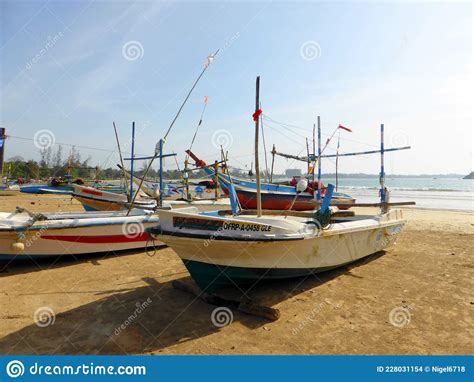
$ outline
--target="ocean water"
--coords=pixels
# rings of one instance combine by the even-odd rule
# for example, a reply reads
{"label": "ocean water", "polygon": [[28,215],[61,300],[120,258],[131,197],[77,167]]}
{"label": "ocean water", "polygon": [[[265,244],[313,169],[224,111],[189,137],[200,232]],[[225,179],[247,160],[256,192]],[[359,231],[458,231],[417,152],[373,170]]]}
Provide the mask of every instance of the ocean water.
{"label": "ocean water", "polygon": [[[439,209],[447,209],[465,211],[474,211],[474,180],[458,178],[435,178],[431,177],[421,178],[393,178],[386,176],[385,183],[390,192],[390,201],[394,202],[409,201],[416,201],[416,207],[422,208]],[[358,202],[364,203],[377,202],[379,198],[378,191],[380,187],[378,178],[339,178],[339,191],[347,193],[356,198]],[[328,178],[322,177],[323,184],[331,183],[335,185],[335,178]]]}

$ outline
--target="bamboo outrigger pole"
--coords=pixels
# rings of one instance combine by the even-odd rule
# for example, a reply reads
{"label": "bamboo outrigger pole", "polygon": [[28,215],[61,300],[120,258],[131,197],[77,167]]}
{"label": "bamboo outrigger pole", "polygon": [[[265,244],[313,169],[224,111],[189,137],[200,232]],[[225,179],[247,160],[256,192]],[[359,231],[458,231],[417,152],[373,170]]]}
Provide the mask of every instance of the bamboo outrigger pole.
{"label": "bamboo outrigger pole", "polygon": [[[115,122],[113,122],[113,124],[116,140],[119,153],[119,155],[121,166],[122,173],[124,177],[124,181],[126,189],[128,189],[127,178],[125,170],[125,168],[122,155],[120,143],[116,127]],[[127,191],[127,196],[129,203],[131,200],[129,195]]]}
{"label": "bamboo outrigger pole", "polygon": [[[194,89],[205,72],[219,51],[219,48],[213,55],[208,56],[208,60],[206,64],[201,72],[193,84],[191,88],[187,94],[179,109],[167,130],[163,138],[157,145],[155,148],[155,154],[151,159],[144,173],[138,188],[140,190],[147,175],[155,159],[162,155],[161,151],[163,147],[163,143],[166,142],[167,137],[171,130]],[[127,217],[133,207],[137,193],[136,193],[131,201],[127,215]],[[160,194],[162,193],[162,189],[160,189]]]}
{"label": "bamboo outrigger pole", "polygon": [[[333,158],[340,157],[355,156],[373,154],[377,154],[381,153],[381,150],[369,150],[371,151],[353,152],[349,153],[345,153],[321,155],[321,158]],[[304,162],[307,162],[307,158],[289,154],[287,154],[275,151],[276,155],[289,159],[293,159]],[[405,146],[401,147],[389,148],[384,148],[384,153],[396,151],[405,150],[411,149],[411,146]],[[316,162],[319,157],[314,156]]]}
{"label": "bamboo outrigger pole", "polygon": [[258,148],[259,126],[259,111],[261,112],[259,108],[260,103],[259,100],[260,76],[258,76],[256,80],[256,98],[254,119],[255,121],[255,164],[256,180],[257,202],[257,215],[259,218],[262,214],[261,198],[260,179],[259,159],[258,152]]}

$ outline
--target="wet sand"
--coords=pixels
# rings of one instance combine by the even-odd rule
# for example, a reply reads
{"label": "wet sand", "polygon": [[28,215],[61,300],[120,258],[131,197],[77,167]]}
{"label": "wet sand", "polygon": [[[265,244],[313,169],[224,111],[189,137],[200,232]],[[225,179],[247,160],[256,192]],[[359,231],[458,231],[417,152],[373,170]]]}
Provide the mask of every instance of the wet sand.
{"label": "wet sand", "polygon": [[[172,280],[190,281],[189,274],[171,248],[160,248],[153,256],[137,251],[106,256],[89,256],[79,259],[56,259],[47,261],[0,265],[0,354],[471,354],[474,334],[474,314],[473,255],[474,213],[409,209],[405,211],[409,222],[395,244],[386,251],[371,256],[350,266],[303,279],[260,285],[248,293],[254,300],[280,310],[281,318],[275,322],[233,311],[232,323],[223,327],[214,326],[211,317],[215,307],[195,299],[192,295],[171,288]],[[35,211],[82,211],[80,205],[69,197],[24,195],[2,196],[0,200],[0,211],[13,211],[16,205]],[[45,313],[44,320],[35,324],[34,313]]]}

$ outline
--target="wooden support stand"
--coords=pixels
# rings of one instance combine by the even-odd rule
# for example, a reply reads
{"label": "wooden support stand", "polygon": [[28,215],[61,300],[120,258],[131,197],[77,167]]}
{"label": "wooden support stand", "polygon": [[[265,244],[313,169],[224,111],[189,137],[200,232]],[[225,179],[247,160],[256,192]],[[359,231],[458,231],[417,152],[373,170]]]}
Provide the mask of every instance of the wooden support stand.
{"label": "wooden support stand", "polygon": [[280,318],[280,311],[277,309],[256,304],[251,301],[240,301],[227,299],[216,295],[204,292],[194,284],[186,283],[175,279],[172,283],[173,288],[189,293],[197,297],[206,303],[217,306],[223,306],[243,313],[268,319],[268,320],[275,321]]}

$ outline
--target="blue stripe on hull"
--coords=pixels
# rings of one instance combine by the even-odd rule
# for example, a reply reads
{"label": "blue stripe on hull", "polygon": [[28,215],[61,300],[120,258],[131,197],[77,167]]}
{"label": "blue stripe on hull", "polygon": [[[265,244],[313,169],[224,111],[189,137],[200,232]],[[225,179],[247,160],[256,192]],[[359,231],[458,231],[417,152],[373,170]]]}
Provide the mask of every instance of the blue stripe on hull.
{"label": "blue stripe on hull", "polygon": [[85,211],[93,212],[97,212],[100,211],[96,209],[89,206],[85,204],[82,204],[83,207]]}

